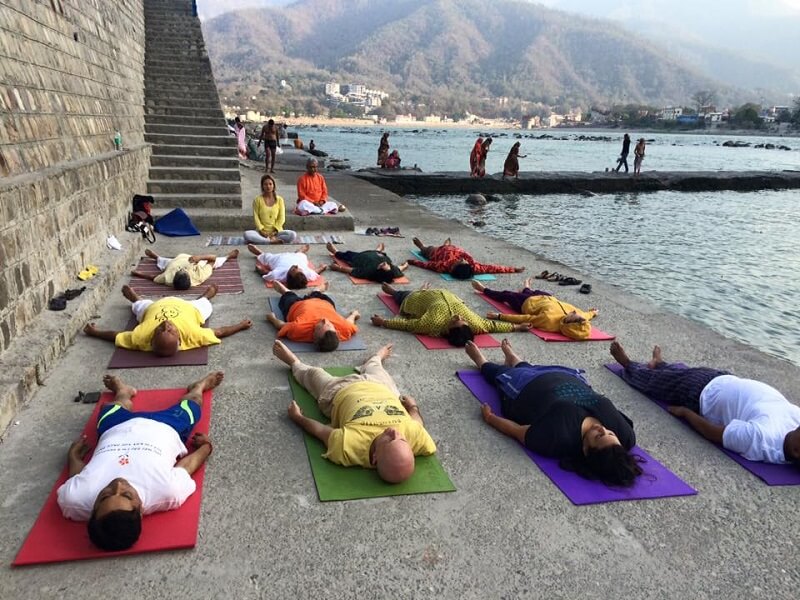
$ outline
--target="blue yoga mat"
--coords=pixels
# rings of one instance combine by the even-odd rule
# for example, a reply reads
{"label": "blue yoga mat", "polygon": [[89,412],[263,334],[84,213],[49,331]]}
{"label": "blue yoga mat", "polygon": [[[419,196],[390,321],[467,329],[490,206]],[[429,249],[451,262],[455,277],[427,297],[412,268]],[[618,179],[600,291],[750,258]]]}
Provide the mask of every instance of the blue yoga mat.
{"label": "blue yoga mat", "polygon": [[200,234],[191,221],[188,215],[180,208],[175,209],[164,215],[155,222],[155,230],[164,235],[176,237],[187,236],[195,236]]}

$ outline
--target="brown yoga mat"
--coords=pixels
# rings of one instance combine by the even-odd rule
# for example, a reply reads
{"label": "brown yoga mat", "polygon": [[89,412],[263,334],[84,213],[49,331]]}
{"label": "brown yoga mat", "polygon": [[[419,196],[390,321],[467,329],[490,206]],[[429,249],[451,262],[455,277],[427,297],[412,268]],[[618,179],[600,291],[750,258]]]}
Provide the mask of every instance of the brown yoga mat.
{"label": "brown yoga mat", "polygon": [[[208,347],[180,351],[170,357],[160,357],[151,352],[136,351],[116,347],[108,365],[108,369],[135,368],[204,365],[208,364]],[[138,323],[133,315],[126,326],[126,330],[133,330]]]}
{"label": "brown yoga mat", "polygon": [[[210,278],[203,283],[187,290],[176,290],[170,285],[158,284],[148,279],[132,276],[129,283],[130,287],[140,295],[145,297],[174,296],[181,297],[190,296],[194,298],[201,296],[213,284],[218,285],[218,294],[239,294],[244,292],[239,266],[237,259],[229,259],[222,266],[215,270]],[[154,260],[147,258],[142,258],[137,266],[137,270],[154,276],[161,273]]]}

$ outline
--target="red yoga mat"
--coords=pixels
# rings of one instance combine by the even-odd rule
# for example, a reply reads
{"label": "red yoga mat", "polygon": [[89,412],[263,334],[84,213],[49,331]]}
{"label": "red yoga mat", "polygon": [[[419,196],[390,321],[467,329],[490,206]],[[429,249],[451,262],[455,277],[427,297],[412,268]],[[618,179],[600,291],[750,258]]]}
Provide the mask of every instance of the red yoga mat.
{"label": "red yoga mat", "polygon": [[[546,342],[572,342],[595,341],[605,341],[614,340],[615,336],[607,333],[593,326],[589,338],[585,340],[578,340],[570,338],[558,332],[549,332],[539,329],[533,328],[529,331]],[[504,314],[516,314],[504,303],[496,301],[481,293],[479,296],[486,302],[494,307],[500,312]]]}
{"label": "red yoga mat", "polygon": [[[179,351],[171,357],[162,357],[150,352],[146,352],[116,347],[107,368],[112,369],[158,367],[208,365],[208,347],[204,347]],[[133,315],[126,326],[126,330],[133,330],[138,323]]]}
{"label": "red yoga mat", "polygon": [[[357,285],[366,284],[378,284],[378,282],[373,281],[366,279],[358,278],[351,275],[348,275],[352,283]],[[405,275],[392,281],[393,284],[407,284],[411,282]],[[334,262],[341,266],[350,266],[345,262],[337,258],[333,258]]]}
{"label": "red yoga mat", "polygon": [[[147,297],[174,296],[190,296],[194,298],[199,297],[213,284],[218,285],[218,294],[242,294],[244,290],[237,259],[229,259],[219,268],[214,270],[212,276],[201,285],[185,290],[176,290],[172,286],[156,283],[148,279],[132,276],[129,285],[132,289],[140,295]],[[136,269],[151,275],[157,275],[161,273],[154,260],[142,257]]]}
{"label": "red yoga mat", "polygon": [[[428,350],[460,349],[449,344],[446,339],[427,335],[415,334],[415,336]],[[501,343],[489,334],[479,334],[474,337],[474,343],[481,348],[495,348],[500,347]],[[378,298],[394,315],[398,314],[400,308],[396,301],[390,296],[385,294],[378,294]]]}
{"label": "red yoga mat", "polygon": [[[108,558],[123,555],[194,547],[196,544],[205,471],[205,464],[193,474],[197,489],[178,510],[157,513],[144,517],[141,537],[132,548],[117,552],[106,552],[95,547],[89,540],[86,523],[67,520],[62,514],[57,502],[57,488],[68,479],[68,467],[65,466],[54,485],[39,515],[12,564],[17,566],[98,558]],[[148,411],[164,409],[182,399],[186,389],[165,389],[161,390],[140,390],[134,399],[135,410]],[[96,422],[99,410],[104,403],[113,400],[113,393],[105,392],[95,407],[83,431],[92,447],[97,444]],[[203,397],[202,415],[193,431],[208,432],[212,406],[212,391],[206,391]]]}

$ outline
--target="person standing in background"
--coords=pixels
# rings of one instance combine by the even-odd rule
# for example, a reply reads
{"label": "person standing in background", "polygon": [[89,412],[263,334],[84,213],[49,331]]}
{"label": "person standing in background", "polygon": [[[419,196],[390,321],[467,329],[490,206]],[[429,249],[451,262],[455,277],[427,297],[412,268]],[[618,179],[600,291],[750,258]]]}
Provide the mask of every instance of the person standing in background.
{"label": "person standing in background", "polygon": [[634,175],[638,175],[641,171],[641,167],[643,160],[645,156],[645,146],[646,146],[644,138],[640,138],[634,150]]}
{"label": "person standing in background", "polygon": [[377,166],[384,168],[387,159],[389,154],[390,145],[388,141],[389,132],[384,132],[381,138],[378,150],[377,161]]}
{"label": "person standing in background", "polygon": [[630,144],[631,142],[629,134],[624,134],[622,149],[619,157],[615,171],[615,172],[619,172],[619,169],[624,165],[626,174],[629,170],[627,159],[630,149]]}

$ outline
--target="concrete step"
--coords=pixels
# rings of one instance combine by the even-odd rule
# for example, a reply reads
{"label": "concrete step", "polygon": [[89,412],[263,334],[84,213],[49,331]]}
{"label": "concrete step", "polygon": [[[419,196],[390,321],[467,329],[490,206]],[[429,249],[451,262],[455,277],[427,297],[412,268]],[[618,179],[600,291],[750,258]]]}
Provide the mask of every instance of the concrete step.
{"label": "concrete step", "polygon": [[150,163],[151,167],[189,167],[219,169],[228,169],[239,168],[239,160],[237,154],[221,157],[213,156],[181,155],[164,155],[152,154]]}
{"label": "concrete step", "polygon": [[220,116],[206,117],[175,115],[145,115],[145,121],[146,129],[148,125],[166,125],[173,124],[177,125],[210,126],[216,126],[225,130],[227,125],[224,118],[220,113]]}
{"label": "concrete step", "polygon": [[145,106],[176,107],[180,107],[200,109],[204,110],[217,109],[221,109],[218,98],[194,98],[185,96],[159,96],[149,97],[145,95]]}
{"label": "concrete step", "polygon": [[235,137],[226,135],[192,135],[157,133],[145,133],[145,141],[152,144],[200,146],[214,146],[221,147],[236,148],[237,144]]}
{"label": "concrete step", "polygon": [[238,163],[236,166],[231,168],[216,168],[193,166],[151,166],[149,173],[152,180],[191,181],[231,181],[240,182],[240,177]]}
{"label": "concrete step", "polygon": [[145,106],[145,112],[146,118],[153,116],[161,116],[190,117],[213,118],[224,119],[224,115],[220,106],[200,108],[181,106],[163,106],[155,105]]}
{"label": "concrete step", "polygon": [[213,103],[214,99],[218,99],[218,92],[214,82],[199,82],[194,84],[188,83],[177,83],[164,79],[161,84],[154,84],[145,85],[144,91],[146,99],[156,100],[162,98],[189,97],[203,101],[209,101]]}
{"label": "concrete step", "polygon": [[213,126],[206,126],[195,124],[181,124],[177,123],[159,124],[154,124],[145,122],[145,133],[162,133],[182,135],[218,135],[227,133],[227,127],[224,123]]}
{"label": "concrete step", "polygon": [[169,73],[157,72],[152,69],[147,69],[145,73],[145,88],[149,87],[158,86],[166,82],[184,85],[210,84],[215,85],[215,80],[212,73],[209,71],[205,73],[200,73],[195,70],[189,71],[184,69]]}
{"label": "concrete step", "polygon": [[[239,210],[231,209],[208,209],[190,208],[186,211],[195,226],[202,231],[215,232],[243,232],[254,227],[252,212],[249,206]],[[347,212],[331,216],[301,217],[291,214],[286,215],[285,228],[300,232],[313,232],[354,231],[354,221],[351,213]],[[170,209],[154,208],[152,212],[156,219],[167,213]]]}
{"label": "concrete step", "polygon": [[208,77],[213,78],[213,74],[209,63],[204,61],[193,63],[190,67],[185,65],[178,65],[171,63],[167,66],[160,64],[145,64],[145,79],[166,76],[184,79],[182,78],[190,79],[196,77]]}
{"label": "concrete step", "polygon": [[232,181],[185,180],[178,181],[174,180],[147,180],[147,192],[155,194],[241,194],[240,180]]}
{"label": "concrete step", "polygon": [[241,193],[234,193],[232,194],[153,194],[155,205],[161,208],[175,208],[179,207],[185,209],[189,208],[204,209],[242,209],[242,200]]}
{"label": "concrete step", "polygon": [[217,146],[208,146],[173,144],[159,144],[152,147],[152,155],[158,155],[177,156],[175,155],[188,156],[215,157],[224,157],[229,158],[239,156],[235,147]]}

